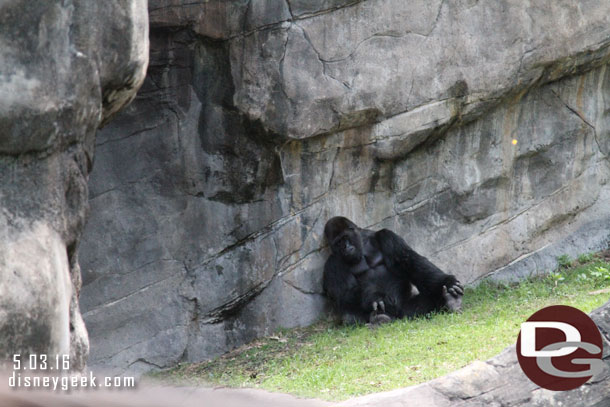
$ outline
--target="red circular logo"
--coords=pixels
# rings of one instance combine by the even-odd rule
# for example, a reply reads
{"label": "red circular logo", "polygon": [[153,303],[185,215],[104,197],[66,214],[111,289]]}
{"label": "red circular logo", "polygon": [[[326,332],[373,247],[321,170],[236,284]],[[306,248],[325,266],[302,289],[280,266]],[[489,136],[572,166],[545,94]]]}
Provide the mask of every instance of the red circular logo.
{"label": "red circular logo", "polygon": [[545,307],[533,314],[521,327],[516,346],[518,361],[526,376],[534,383],[543,388],[555,391],[562,391],[574,389],[585,383],[595,374],[603,370],[604,364],[601,359],[603,347],[602,338],[598,328],[588,315],[573,307],[561,305]]}

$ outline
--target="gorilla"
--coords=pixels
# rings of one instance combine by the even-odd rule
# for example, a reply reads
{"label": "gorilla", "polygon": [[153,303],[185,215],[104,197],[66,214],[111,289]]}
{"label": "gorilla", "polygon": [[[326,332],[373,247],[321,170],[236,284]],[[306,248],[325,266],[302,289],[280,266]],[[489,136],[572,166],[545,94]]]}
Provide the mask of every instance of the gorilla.
{"label": "gorilla", "polygon": [[[460,312],[464,286],[452,275],[446,274],[428,260],[411,249],[403,239],[388,229],[377,231],[362,229],[345,217],[333,217],[325,225],[324,233],[332,252],[325,264],[323,276],[323,287],[326,294],[333,304],[335,310],[344,324],[363,323],[381,323],[405,317],[409,318],[444,309],[454,312]],[[413,286],[418,290],[413,293]]]}

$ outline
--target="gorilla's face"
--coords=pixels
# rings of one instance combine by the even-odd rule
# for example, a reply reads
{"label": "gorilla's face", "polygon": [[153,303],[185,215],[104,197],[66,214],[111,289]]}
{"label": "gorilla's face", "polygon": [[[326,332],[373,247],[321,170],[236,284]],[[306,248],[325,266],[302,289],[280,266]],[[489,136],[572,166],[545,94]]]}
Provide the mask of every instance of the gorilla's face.
{"label": "gorilla's face", "polygon": [[347,264],[357,264],[362,259],[362,241],[359,231],[352,229],[347,229],[334,240],[331,246],[332,251],[340,256]]}
{"label": "gorilla's face", "polygon": [[328,242],[330,244],[332,252],[341,257],[343,261],[349,264],[355,264],[359,263],[362,257],[362,239],[358,227],[348,219],[344,217],[334,217],[329,220],[325,226],[324,232]]}

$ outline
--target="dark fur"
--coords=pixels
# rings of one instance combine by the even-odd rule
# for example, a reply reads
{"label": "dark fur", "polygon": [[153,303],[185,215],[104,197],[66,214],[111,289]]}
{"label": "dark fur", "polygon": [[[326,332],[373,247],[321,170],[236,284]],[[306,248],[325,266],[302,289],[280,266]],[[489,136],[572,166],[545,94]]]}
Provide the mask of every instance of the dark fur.
{"label": "dark fur", "polygon": [[[376,232],[371,230],[358,228],[355,224],[345,217],[334,217],[327,222],[324,232],[332,252],[325,265],[323,280],[325,293],[332,302],[336,311],[344,323],[367,322],[383,311],[374,309],[379,304],[385,308],[385,314],[393,319],[421,315],[447,307],[457,312],[461,305],[462,287],[456,277],[445,273],[425,258],[410,248],[404,240],[390,230],[384,229]],[[412,285],[416,287],[420,294],[413,295]]]}

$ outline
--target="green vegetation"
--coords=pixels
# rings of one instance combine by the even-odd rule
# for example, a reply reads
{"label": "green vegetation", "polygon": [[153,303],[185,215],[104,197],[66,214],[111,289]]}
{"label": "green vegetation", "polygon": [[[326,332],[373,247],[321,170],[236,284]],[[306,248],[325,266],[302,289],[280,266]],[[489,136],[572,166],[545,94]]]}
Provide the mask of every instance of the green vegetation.
{"label": "green vegetation", "polygon": [[595,254],[593,253],[586,253],[578,256],[578,261],[580,264],[584,264],[593,261],[595,257]]}
{"label": "green vegetation", "polygon": [[178,366],[172,370],[154,374],[156,378],[173,383],[258,387],[274,391],[287,392],[302,396],[337,400],[421,383],[454,371],[476,360],[487,360],[515,342],[521,323],[537,310],[545,306],[556,304],[570,305],[588,312],[605,303],[610,295],[610,253],[596,255],[582,255],[574,262],[565,255],[558,259],[560,266],[557,271],[544,277],[532,278],[518,284],[500,284],[485,281],[476,287],[467,289],[462,314],[439,314],[415,320],[401,320],[372,329],[366,326],[348,327],[335,327],[328,320],[306,328],[283,331],[274,336],[257,341],[211,362]]}

